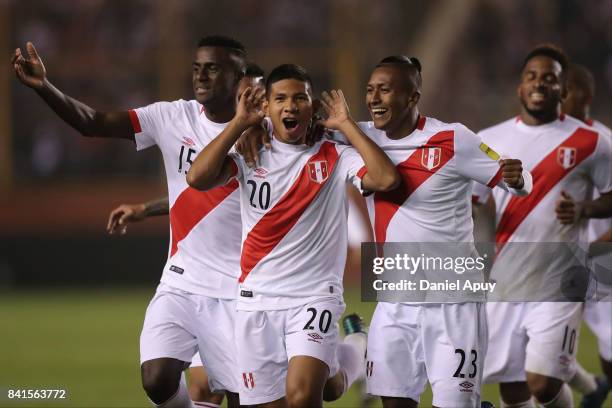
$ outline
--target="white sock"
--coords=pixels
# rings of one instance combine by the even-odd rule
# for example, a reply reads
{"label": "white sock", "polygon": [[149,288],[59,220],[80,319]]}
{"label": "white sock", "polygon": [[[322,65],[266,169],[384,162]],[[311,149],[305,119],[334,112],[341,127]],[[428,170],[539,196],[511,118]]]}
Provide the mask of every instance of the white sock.
{"label": "white sock", "polygon": [[548,402],[539,402],[540,405],[545,408],[574,408],[573,398],[571,390],[567,384],[563,384],[560,391],[554,399]]}
{"label": "white sock", "polygon": [[194,404],[196,408],[200,407],[211,408],[220,408],[221,406],[221,405],[208,402],[194,401],[193,404]]}
{"label": "white sock", "polygon": [[344,391],[348,390],[352,383],[359,379],[365,379],[365,355],[367,344],[367,337],[365,333],[354,333],[345,337],[343,343],[339,343],[337,351],[340,368],[345,374],[346,381]]}
{"label": "white sock", "polygon": [[512,404],[508,404],[504,402],[504,401],[500,399],[500,408],[536,408],[536,406],[532,398],[526,401],[518,403]]}
{"label": "white sock", "polygon": [[151,401],[153,406],[159,408],[196,408],[190,399],[187,387],[184,372],[181,374],[181,378],[177,392],[169,399],[161,404],[156,404]]}
{"label": "white sock", "polygon": [[577,369],[575,374],[572,378],[568,383],[570,386],[582,394],[585,395],[591,394],[597,390],[597,383],[594,375],[588,372],[579,364],[577,364]]}

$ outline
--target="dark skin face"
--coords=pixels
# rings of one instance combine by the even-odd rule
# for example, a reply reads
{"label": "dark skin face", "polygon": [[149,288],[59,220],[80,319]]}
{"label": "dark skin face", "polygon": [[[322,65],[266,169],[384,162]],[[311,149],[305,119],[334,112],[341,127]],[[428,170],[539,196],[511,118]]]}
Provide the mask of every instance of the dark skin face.
{"label": "dark skin face", "polygon": [[592,96],[589,90],[584,87],[583,85],[570,75],[568,79],[566,88],[567,92],[565,99],[562,102],[562,108],[563,112],[580,120],[585,121],[589,119],[589,113]]}
{"label": "dark skin face", "polygon": [[551,122],[557,119],[561,113],[560,104],[564,90],[562,84],[562,67],[558,62],[547,56],[535,56],[528,61],[523,70],[521,76],[521,81],[518,87],[517,91],[521,104],[521,111],[520,116],[522,121],[528,125],[535,126]]}
{"label": "dark skin face", "polygon": [[290,144],[304,144],[309,127],[312,123],[316,105],[313,101],[310,86],[305,82],[295,79],[283,79],[272,84],[264,107],[266,115],[269,116],[272,122],[274,131],[274,136],[282,142]]}
{"label": "dark skin face", "polygon": [[222,47],[201,47],[197,49],[192,67],[192,80],[195,98],[198,102],[204,106],[206,116],[212,121],[219,123],[231,121],[235,113],[235,99],[240,75],[238,71],[238,64],[228,50]]}
{"label": "dark skin face", "polygon": [[419,113],[417,105],[420,95],[415,79],[400,68],[389,65],[375,68],[367,85],[366,102],[374,124],[377,129],[385,131],[388,137],[392,139],[399,139],[408,135],[413,132],[417,124]]}

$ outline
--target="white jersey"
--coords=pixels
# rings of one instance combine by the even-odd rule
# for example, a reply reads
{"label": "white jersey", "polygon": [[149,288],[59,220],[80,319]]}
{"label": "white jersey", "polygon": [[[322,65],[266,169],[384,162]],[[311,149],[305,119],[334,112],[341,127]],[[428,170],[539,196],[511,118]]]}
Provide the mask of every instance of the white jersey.
{"label": "white jersey", "polygon": [[581,256],[579,252],[572,254],[575,248],[569,246],[567,251],[551,246],[549,254],[543,245],[505,245],[512,242],[544,243],[555,242],[585,243],[587,222],[583,220],[570,225],[563,225],[556,219],[555,207],[563,189],[577,201],[591,199],[594,188],[603,193],[612,191],[612,148],[609,138],[604,137],[574,118],[562,115],[557,121],[538,126],[528,126],[516,117],[479,132],[485,143],[523,161],[523,167],[533,174],[533,191],[527,198],[515,197],[500,189],[491,190],[496,206],[496,240],[499,252],[490,276],[498,281],[501,291],[498,295],[505,296],[523,292],[528,287],[544,296],[548,293],[552,295],[559,290],[549,282],[560,282],[563,273],[569,265],[576,264],[576,256]]}
{"label": "white jersey", "polygon": [[[460,123],[447,124],[430,117],[421,117],[414,132],[408,136],[397,140],[388,138],[385,132],[375,128],[372,122],[360,123],[362,129],[390,158],[397,168],[402,178],[402,186],[390,192],[376,193],[367,198],[368,208],[377,243],[394,242],[473,242],[473,225],[471,213],[471,182],[475,181],[492,187],[498,185],[504,189],[508,188],[503,181],[497,154],[483,144],[479,137]],[[530,176],[524,172],[526,194],[529,190]]]}
{"label": "white jersey", "polygon": [[[593,241],[597,239],[606,232],[612,228],[612,218],[606,218],[602,219],[590,219],[588,229],[588,233],[589,241]],[[586,123],[595,129],[603,136],[608,138],[612,140],[612,130],[607,127],[602,123],[598,121],[594,120],[590,120]],[[595,191],[592,199],[596,199],[600,196],[599,192]]]}
{"label": "white jersey", "polygon": [[227,124],[211,122],[204,113],[203,106],[194,100],[189,101],[180,100],[172,102],[160,102],[130,111],[138,151],[157,144],[162,154],[167,178],[170,210],[170,245],[168,258],[160,281],[173,287],[193,293],[221,299],[235,299],[239,267],[240,241],[240,219],[238,183],[233,182],[206,192],[199,191],[188,186],[185,176],[192,162],[203,148],[224,130]]}
{"label": "white jersey", "polygon": [[242,156],[231,154],[236,164],[235,173],[240,185],[242,224],[242,244],[240,284],[238,302],[238,310],[279,310],[299,306],[321,298],[329,297],[342,300],[342,277],[345,265],[347,246],[347,183],[353,183],[357,188],[361,189],[361,179],[366,171],[363,160],[354,148],[326,140],[318,142],[313,146],[284,144],[272,136],[272,149],[260,151],[260,166],[254,169],[247,167]]}

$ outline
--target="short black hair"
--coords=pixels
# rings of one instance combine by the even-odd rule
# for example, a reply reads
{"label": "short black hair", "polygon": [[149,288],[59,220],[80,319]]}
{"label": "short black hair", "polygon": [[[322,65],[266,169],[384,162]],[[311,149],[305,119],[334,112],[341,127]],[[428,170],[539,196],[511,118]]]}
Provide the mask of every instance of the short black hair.
{"label": "short black hair", "polygon": [[591,96],[595,96],[595,81],[593,75],[589,69],[583,65],[575,63],[571,63],[567,72],[566,79],[567,84],[574,84],[588,92]]}
{"label": "short black hair", "polygon": [[201,39],[198,44],[198,48],[203,47],[219,47],[228,48],[236,52],[238,52],[246,56],[246,49],[242,43],[235,39],[230,37],[219,35],[209,35],[211,36],[206,36]]}
{"label": "short black hair", "polygon": [[270,96],[270,91],[272,84],[279,81],[287,79],[295,79],[307,83],[309,86],[312,93],[314,90],[311,78],[303,67],[293,64],[282,64],[273,69],[266,80],[266,93]]}
{"label": "short black hair", "polygon": [[559,47],[553,44],[541,44],[532,49],[527,55],[523,61],[521,69],[524,69],[528,62],[533,58],[539,56],[543,56],[548,57],[559,63],[561,65],[563,76],[565,74],[569,66],[569,60],[567,56],[563,50]]}
{"label": "short black hair", "polygon": [[258,65],[252,62],[248,62],[246,67],[245,76],[248,77],[254,78],[259,77],[265,77],[265,71]]}
{"label": "short black hair", "polygon": [[239,74],[239,76],[243,76],[245,74],[247,66],[246,59],[247,54],[244,45],[234,38],[220,35],[209,35],[211,36],[206,36],[201,39],[198,44],[198,48],[205,47],[219,47],[227,49],[229,53],[233,58],[232,59],[236,64],[236,70]]}
{"label": "short black hair", "polygon": [[414,57],[410,57],[403,55],[394,55],[383,58],[375,67],[376,68],[387,65],[392,65],[407,69],[411,75],[415,76],[417,88],[420,88],[422,84],[422,75],[421,73],[422,67],[421,63],[418,58]]}

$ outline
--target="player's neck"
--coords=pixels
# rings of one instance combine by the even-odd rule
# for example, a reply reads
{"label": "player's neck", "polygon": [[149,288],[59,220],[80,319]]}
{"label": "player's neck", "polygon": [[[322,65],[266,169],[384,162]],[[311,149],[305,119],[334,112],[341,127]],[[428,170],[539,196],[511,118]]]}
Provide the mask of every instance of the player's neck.
{"label": "player's neck", "polygon": [[306,136],[305,134],[296,140],[292,140],[288,138],[281,136],[279,136],[279,132],[273,131],[273,137],[279,142],[283,144],[297,146],[305,144]]}
{"label": "player's neck", "polygon": [[520,118],[522,122],[529,126],[538,126],[543,125],[554,122],[560,117],[561,113],[560,107],[553,111],[549,112],[530,112],[523,107],[521,109]]}
{"label": "player's neck", "polygon": [[221,106],[204,106],[204,113],[206,118],[213,122],[218,123],[227,123],[231,121],[235,115],[235,107],[232,103],[231,105]]}
{"label": "player's neck", "polygon": [[417,127],[419,122],[419,117],[420,117],[418,109],[414,109],[414,110],[410,112],[402,123],[396,129],[392,129],[386,132],[386,134],[389,139],[398,140],[403,138],[412,134]]}

